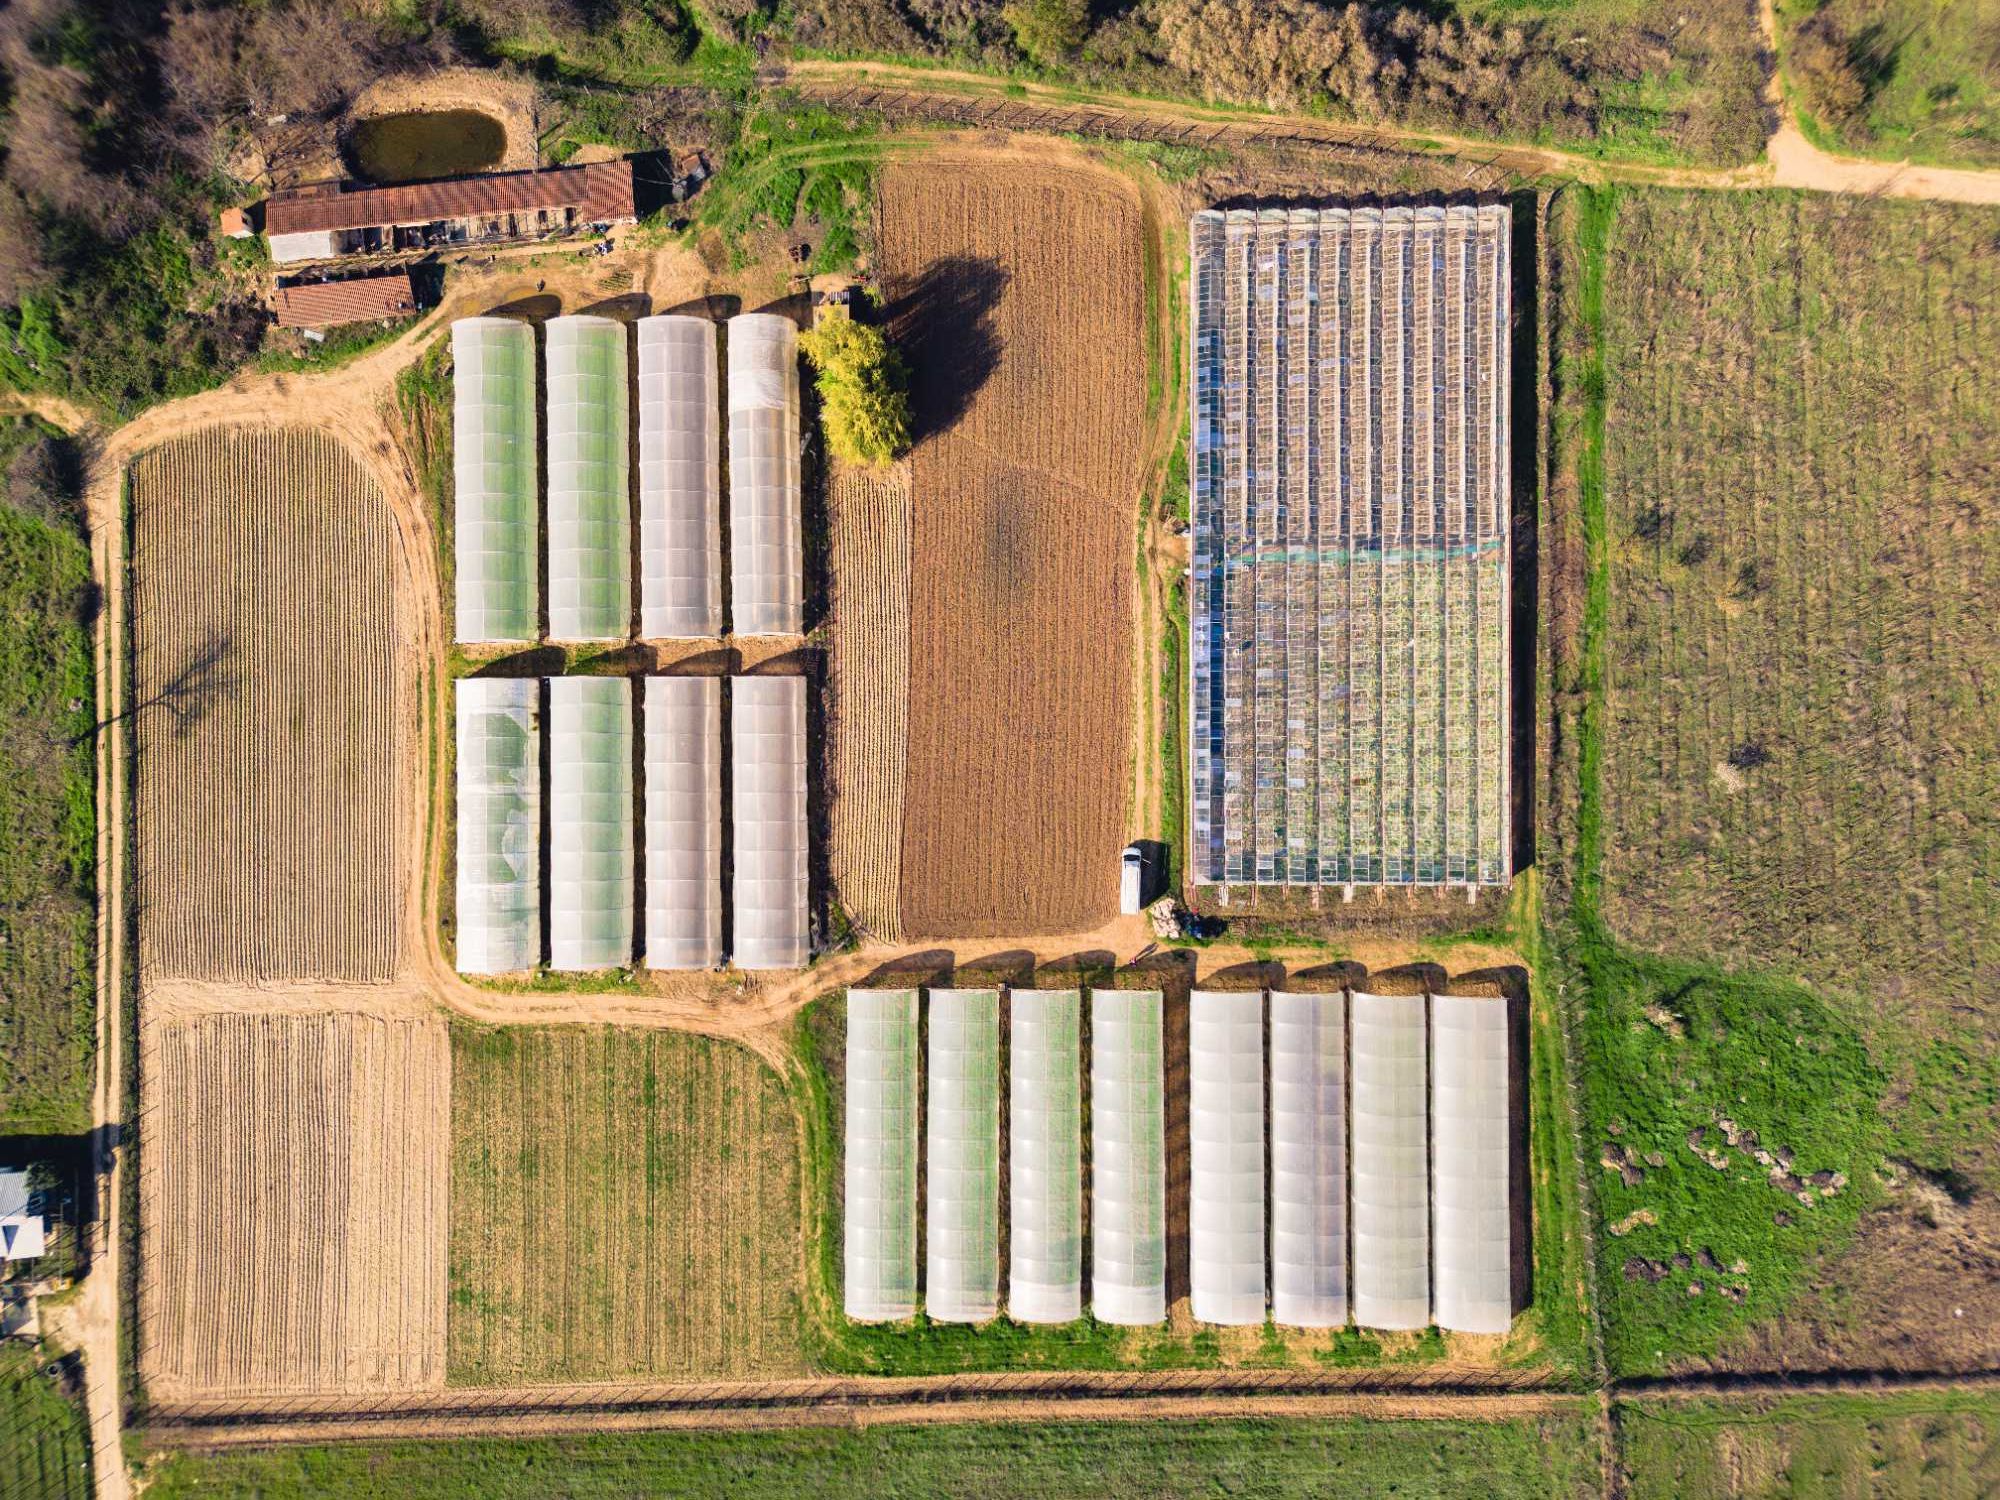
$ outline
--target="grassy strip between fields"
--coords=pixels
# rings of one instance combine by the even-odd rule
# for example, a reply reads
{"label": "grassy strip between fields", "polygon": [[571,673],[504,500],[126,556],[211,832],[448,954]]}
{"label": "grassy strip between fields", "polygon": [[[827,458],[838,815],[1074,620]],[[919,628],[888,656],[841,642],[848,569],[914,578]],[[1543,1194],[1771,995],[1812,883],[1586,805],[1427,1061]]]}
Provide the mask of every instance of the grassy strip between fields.
{"label": "grassy strip between fields", "polygon": [[352,1500],[455,1500],[459,1497],[597,1500],[629,1496],[941,1497],[1067,1500],[1071,1497],[1271,1497],[1313,1494],[1396,1495],[1418,1499],[1475,1493],[1498,1500],[1555,1500],[1592,1494],[1597,1477],[1596,1438],[1580,1402],[1575,1410],[1511,1421],[1258,1420],[1002,1425],[893,1426],[730,1433],[658,1433],[537,1440],[487,1440],[163,1455],[150,1465],[152,1500],[194,1496],[254,1496],[269,1500],[337,1494]]}
{"label": "grassy strip between fields", "polygon": [[91,1489],[88,1461],[90,1446],[79,1392],[71,1391],[58,1367],[37,1368],[33,1355],[21,1347],[0,1347],[0,1494],[11,1500],[89,1500]]}
{"label": "grassy strip between fields", "polygon": [[2000,1396],[1988,1391],[1927,1391],[1876,1395],[1805,1396],[1771,1400],[1647,1400],[1620,1403],[1618,1415],[1627,1492],[1634,1500],[1721,1500],[1725,1497],[1779,1497],[1865,1494],[1882,1500],[1981,1500],[2000,1486]]}

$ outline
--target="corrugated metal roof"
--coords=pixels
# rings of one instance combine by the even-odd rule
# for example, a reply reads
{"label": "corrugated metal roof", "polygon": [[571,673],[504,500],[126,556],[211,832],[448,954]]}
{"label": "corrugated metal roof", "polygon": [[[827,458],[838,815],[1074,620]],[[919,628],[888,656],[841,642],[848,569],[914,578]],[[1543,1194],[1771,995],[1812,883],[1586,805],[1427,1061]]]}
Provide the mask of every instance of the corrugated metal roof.
{"label": "corrugated metal roof", "polygon": [[266,206],[265,228],[268,235],[368,228],[540,210],[576,208],[588,222],[636,219],[632,163],[618,161],[309,195],[273,197]]}
{"label": "corrugated metal roof", "polygon": [[313,283],[277,288],[274,306],[279,327],[323,327],[364,320],[410,316],[416,311],[416,295],[407,271],[335,282]]}

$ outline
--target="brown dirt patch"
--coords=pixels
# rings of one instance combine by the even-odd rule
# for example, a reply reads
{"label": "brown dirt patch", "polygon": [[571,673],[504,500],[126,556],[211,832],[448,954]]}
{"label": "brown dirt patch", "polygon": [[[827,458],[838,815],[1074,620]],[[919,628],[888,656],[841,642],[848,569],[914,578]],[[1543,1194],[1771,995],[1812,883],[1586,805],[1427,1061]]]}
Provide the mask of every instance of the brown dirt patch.
{"label": "brown dirt patch", "polygon": [[393,521],[374,482],[339,442],[316,430],[218,429],[164,443],[132,464],[133,562],[141,964],[151,977],[388,979],[402,940],[398,840],[415,834],[401,768],[414,707],[407,667],[396,655],[407,582]]}
{"label": "brown dirt patch", "polygon": [[878,255],[898,340],[913,361],[919,442],[912,456],[913,482],[909,741],[900,900],[903,927],[912,936],[1082,929],[1111,915],[1127,788],[1132,562],[1144,430],[1144,288],[1141,204],[1131,184],[1100,168],[964,152],[893,165],[883,176]]}
{"label": "brown dirt patch", "polygon": [[141,1159],[140,1210],[145,1253],[140,1286],[140,1363],[150,1394],[163,1401],[236,1392],[386,1391],[425,1388],[443,1382],[450,1054],[440,1020],[349,1015],[216,1015],[147,1027],[142,1051],[144,1113],[152,1146]]}

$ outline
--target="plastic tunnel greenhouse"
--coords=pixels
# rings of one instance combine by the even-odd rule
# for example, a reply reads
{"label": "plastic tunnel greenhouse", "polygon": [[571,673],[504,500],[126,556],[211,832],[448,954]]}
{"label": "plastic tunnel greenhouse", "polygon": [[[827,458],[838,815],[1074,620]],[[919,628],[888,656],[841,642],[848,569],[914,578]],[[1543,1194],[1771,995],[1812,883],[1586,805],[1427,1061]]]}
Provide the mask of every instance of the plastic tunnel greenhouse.
{"label": "plastic tunnel greenhouse", "polygon": [[847,1317],[864,1322],[892,1321],[914,1315],[917,1300],[916,1221],[918,1142],[918,1000],[916,990],[852,990],[847,993],[844,1201],[844,1306]]}
{"label": "plastic tunnel greenhouse", "polygon": [[567,677],[550,680],[551,889],[550,893],[551,965],[555,970],[580,971],[627,965],[633,956],[634,816],[631,688],[626,678]]}
{"label": "plastic tunnel greenhouse", "polygon": [[1116,1325],[1147,1326],[1164,1322],[1166,1269],[1162,995],[1160,991],[1094,990],[1091,997],[1091,1171],[1092,1313],[1098,1320]]}
{"label": "plastic tunnel greenhouse", "polygon": [[511,319],[484,317],[458,320],[451,325],[454,378],[454,471],[455,639],[462,643],[534,641],[538,633],[538,572],[536,355],[534,328]]}
{"label": "plastic tunnel greenhouse", "polygon": [[626,326],[607,317],[575,316],[554,318],[546,324],[547,379],[549,562],[549,625],[551,638],[564,641],[623,640],[630,630],[630,553],[629,430]]}
{"label": "plastic tunnel greenhouse", "polygon": [[1266,1312],[1265,1239],[1265,1126],[1262,992],[1195,991],[1190,997],[1190,1228],[1191,1312],[1198,1321],[1228,1325],[1262,1325]]}
{"label": "plastic tunnel greenhouse", "polygon": [[999,1074],[999,995],[997,990],[933,989],[929,995],[928,1105],[925,1174],[927,1190],[925,1312],[934,1321],[973,1323],[989,1320],[998,1312]]}
{"label": "plastic tunnel greenhouse", "polygon": [[1422,1329],[1430,1322],[1425,1004],[1423,995],[1381,996],[1358,992],[1352,996],[1351,1039],[1353,1310],[1357,1325],[1392,1330]]}
{"label": "plastic tunnel greenhouse", "polygon": [[647,967],[658,969],[707,969],[719,965],[723,956],[721,898],[721,681],[716,677],[647,677],[644,707],[645,820],[646,836],[645,942]]}
{"label": "plastic tunnel greenhouse", "polygon": [[456,683],[457,813],[456,957],[461,974],[497,974],[530,970],[539,963],[541,944],[539,679],[463,678]]}
{"label": "plastic tunnel greenhouse", "polygon": [[720,427],[716,327],[708,318],[667,315],[644,318],[637,323],[640,453],[641,635],[647,638],[708,637],[722,634],[719,472]]}
{"label": "plastic tunnel greenhouse", "polygon": [[1077,990],[1012,990],[1011,996],[1009,1151],[1010,1211],[1008,1311],[1011,1318],[1022,1323],[1065,1323],[1081,1317],[1082,1303],[1080,997]]}
{"label": "plastic tunnel greenhouse", "polygon": [[800,453],[800,403],[796,325],[788,318],[772,314],[743,314],[729,320],[728,381],[732,611],[736,635],[791,634],[803,630],[803,570]]}
{"label": "plastic tunnel greenhouse", "polygon": [[1270,995],[1272,1315],[1277,1324],[1307,1328],[1338,1328],[1348,1321],[1346,1115],[1346,1031],[1344,994],[1274,992]]}
{"label": "plastic tunnel greenhouse", "polygon": [[1432,1174],[1435,1246],[1435,1320],[1441,1328],[1470,1333],[1506,1333],[1512,1324],[1508,1003],[1502,999],[1437,995],[1432,1000]]}
{"label": "plastic tunnel greenhouse", "polygon": [[802,677],[735,677],[731,682],[734,963],[745,970],[802,968],[809,959],[805,683]]}

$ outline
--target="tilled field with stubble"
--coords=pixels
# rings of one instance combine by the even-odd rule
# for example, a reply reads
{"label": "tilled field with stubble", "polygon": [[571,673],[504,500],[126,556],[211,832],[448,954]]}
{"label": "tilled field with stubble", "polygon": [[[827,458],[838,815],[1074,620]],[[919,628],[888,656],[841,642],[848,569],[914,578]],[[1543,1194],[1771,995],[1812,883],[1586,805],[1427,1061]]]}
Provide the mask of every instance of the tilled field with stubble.
{"label": "tilled field with stubble", "polygon": [[857,927],[888,942],[900,936],[899,910],[908,714],[911,492],[908,465],[900,464],[879,472],[843,466],[832,476],[829,501],[832,563],[829,753],[832,786],[830,867],[838,898]]}
{"label": "tilled field with stubble", "polygon": [[341,1014],[209,1015],[152,1025],[146,1032],[141,1076],[149,1146],[141,1160],[140,1364],[150,1394],[157,1401],[276,1392],[389,1392],[438,1386],[444,1377],[450,1055],[446,1029],[439,1019]]}
{"label": "tilled field with stubble", "polygon": [[1128,782],[1133,557],[1146,384],[1142,218],[1136,191],[1108,171],[948,156],[893,166],[883,174],[879,254],[895,334],[914,371],[908,725],[899,914],[907,938],[1083,930],[1113,915]]}
{"label": "tilled field with stubble", "polygon": [[148,975],[219,979],[389,979],[395,969],[402,933],[397,844],[404,813],[402,759],[414,734],[415,707],[396,647],[405,591],[394,523],[376,486],[338,440],[317,431],[276,428],[221,428],[178,438],[140,456],[131,466],[140,951]]}
{"label": "tilled field with stubble", "polygon": [[798,1125],[782,1084],[754,1054],[733,1044],[683,1033],[592,1028],[487,1029],[464,1026],[453,1033],[450,1376],[456,1384],[748,1377],[802,1372],[802,1241]]}

